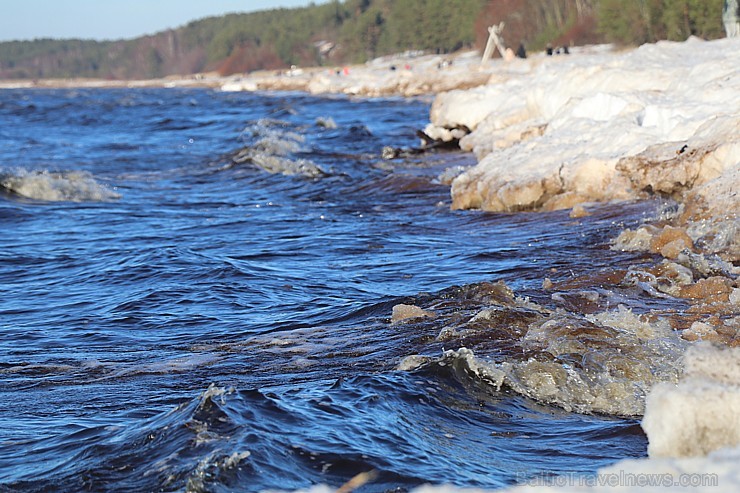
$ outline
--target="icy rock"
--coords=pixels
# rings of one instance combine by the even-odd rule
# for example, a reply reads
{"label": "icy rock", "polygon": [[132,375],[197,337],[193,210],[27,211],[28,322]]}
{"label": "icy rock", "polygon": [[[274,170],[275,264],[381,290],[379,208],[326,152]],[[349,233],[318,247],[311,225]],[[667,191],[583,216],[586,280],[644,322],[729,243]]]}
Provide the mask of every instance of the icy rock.
{"label": "icy rock", "polygon": [[574,218],[580,218],[589,216],[590,214],[587,209],[580,204],[577,204],[572,207],[570,214],[569,212],[569,217]]}
{"label": "icy rock", "polygon": [[675,259],[684,249],[693,250],[693,241],[683,228],[665,226],[663,230],[651,239],[650,246],[650,251],[661,254],[665,258]]}

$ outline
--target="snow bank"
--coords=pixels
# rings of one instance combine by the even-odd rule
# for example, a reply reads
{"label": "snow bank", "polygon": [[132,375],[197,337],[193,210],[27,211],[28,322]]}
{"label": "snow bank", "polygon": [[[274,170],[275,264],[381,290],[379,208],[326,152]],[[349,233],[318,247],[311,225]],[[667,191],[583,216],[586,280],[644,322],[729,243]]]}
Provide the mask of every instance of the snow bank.
{"label": "snow bank", "polygon": [[692,39],[682,43],[662,42],[627,52],[589,52],[529,61],[530,69],[494,77],[488,85],[467,91],[456,90],[438,96],[433,105],[427,134],[444,139],[464,133],[460,147],[475,152],[480,164],[458,177],[452,184],[453,209],[480,208],[493,211],[544,210],[567,208],[580,203],[638,198],[650,192],[681,198],[686,191],[722,177],[722,184],[734,179],[728,189],[739,188],[736,170],[740,161],[740,53],[739,40],[726,39],[708,42]]}

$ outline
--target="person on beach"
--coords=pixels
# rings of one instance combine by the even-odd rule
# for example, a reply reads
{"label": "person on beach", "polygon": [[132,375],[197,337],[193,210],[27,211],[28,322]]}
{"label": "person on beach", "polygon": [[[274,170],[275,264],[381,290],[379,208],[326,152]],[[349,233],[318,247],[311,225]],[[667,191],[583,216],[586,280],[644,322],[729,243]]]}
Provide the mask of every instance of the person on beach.
{"label": "person on beach", "polygon": [[727,38],[740,37],[740,2],[737,0],[724,0],[723,15],[723,21]]}
{"label": "person on beach", "polygon": [[523,43],[520,43],[518,48],[516,52],[516,57],[523,59],[527,59],[526,50]]}

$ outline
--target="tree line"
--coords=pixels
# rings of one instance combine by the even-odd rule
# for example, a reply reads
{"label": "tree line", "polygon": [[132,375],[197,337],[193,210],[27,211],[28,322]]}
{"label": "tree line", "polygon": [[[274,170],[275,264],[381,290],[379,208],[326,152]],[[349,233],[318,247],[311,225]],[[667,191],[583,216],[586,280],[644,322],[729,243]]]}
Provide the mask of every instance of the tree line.
{"label": "tree line", "polygon": [[661,39],[682,40],[693,35],[709,39],[723,36],[721,17],[722,0],[335,0],[317,5],[292,9],[276,9],[245,14],[232,14],[198,20],[176,29],[128,40],[109,41],[41,39],[0,43],[0,78],[56,78],[83,77],[122,79],[163,77],[169,75],[216,71],[223,75],[248,71],[278,69],[294,65],[328,66],[363,62],[375,57],[411,50],[445,53],[468,48],[482,49],[486,42],[488,26],[505,21],[504,37],[509,46],[525,45],[528,50],[541,50],[547,44],[576,44],[610,42],[636,45]]}
{"label": "tree line", "polygon": [[601,29],[610,41],[626,44],[640,44],[662,40],[682,41],[693,35],[707,39],[724,37],[724,28],[721,20],[723,0],[599,0],[598,5],[598,15]]}

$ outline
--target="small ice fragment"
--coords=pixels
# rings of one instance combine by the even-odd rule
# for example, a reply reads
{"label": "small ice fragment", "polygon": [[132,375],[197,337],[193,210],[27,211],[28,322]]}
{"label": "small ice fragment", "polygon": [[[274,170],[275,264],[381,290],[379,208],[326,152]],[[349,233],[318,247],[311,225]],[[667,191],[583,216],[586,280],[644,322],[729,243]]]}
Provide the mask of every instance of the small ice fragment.
{"label": "small ice fragment", "polygon": [[398,304],[393,307],[391,322],[396,323],[404,320],[427,317],[435,317],[434,312],[426,311],[419,307],[414,305]]}

